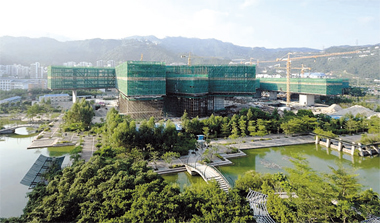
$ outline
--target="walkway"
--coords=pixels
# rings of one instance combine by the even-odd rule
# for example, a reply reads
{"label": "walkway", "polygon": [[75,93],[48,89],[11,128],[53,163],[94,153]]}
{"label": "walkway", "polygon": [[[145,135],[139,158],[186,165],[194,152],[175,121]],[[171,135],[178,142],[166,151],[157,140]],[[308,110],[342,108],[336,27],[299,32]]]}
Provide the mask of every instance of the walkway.
{"label": "walkway", "polygon": [[226,192],[231,188],[230,184],[220,171],[215,168],[215,167],[199,163],[199,162],[202,158],[201,154],[204,152],[197,152],[196,154],[190,153],[186,163],[185,164],[187,171],[191,173],[192,175],[195,171],[197,173],[207,182],[211,180],[215,180],[219,184],[220,188]]}
{"label": "walkway", "polygon": [[[96,136],[89,135],[85,135],[82,133],[72,132],[68,132],[60,133],[60,127],[62,120],[63,115],[61,114],[56,120],[52,122],[54,126],[50,127],[50,131],[44,131],[39,134],[32,142],[32,144],[28,146],[28,149],[39,148],[59,146],[74,145],[79,145],[80,139],[83,139],[82,147],[83,147],[81,156],[85,161],[85,162],[89,161],[93,154],[97,149],[95,146],[96,142]],[[41,137],[38,139],[39,135]]]}
{"label": "walkway", "polygon": [[97,149],[97,147],[95,147],[96,141],[96,136],[86,136],[82,138],[84,142],[83,143],[82,147],[83,147],[82,151],[81,158],[85,160],[85,162],[89,161],[93,154]]}
{"label": "walkway", "polygon": [[22,124],[20,125],[14,126],[3,129],[0,130],[0,134],[10,134],[15,132],[15,129],[25,127],[39,127],[39,124]]}
{"label": "walkway", "polygon": [[[253,137],[239,138],[239,140],[222,140],[214,141],[210,144],[226,144],[231,143],[231,146],[242,150],[247,149],[252,149],[263,148],[283,146],[294,145],[313,143],[315,143],[315,140],[313,135],[297,136],[295,137],[283,135],[282,134],[280,135],[275,135],[267,136],[264,138]],[[233,145],[233,142],[237,142],[235,143]]]}

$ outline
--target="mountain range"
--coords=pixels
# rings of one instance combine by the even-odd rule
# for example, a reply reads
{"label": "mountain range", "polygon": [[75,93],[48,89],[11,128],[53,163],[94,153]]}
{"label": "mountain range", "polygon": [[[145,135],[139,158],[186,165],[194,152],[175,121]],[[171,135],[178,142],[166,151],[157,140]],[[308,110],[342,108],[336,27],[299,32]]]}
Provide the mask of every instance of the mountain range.
{"label": "mountain range", "polygon": [[[27,66],[35,62],[40,62],[42,66],[55,65],[61,65],[66,62],[70,61],[79,62],[84,61],[96,64],[96,60],[114,60],[117,64],[129,60],[140,60],[142,55],[144,61],[162,61],[168,64],[186,64],[189,54],[191,54],[192,64],[227,64],[232,60],[249,62],[251,57],[253,61],[274,60],[283,56],[290,52],[301,54],[314,53],[320,53],[320,50],[309,48],[284,48],[270,49],[262,47],[246,47],[240,46],[214,39],[205,39],[178,37],[168,37],[161,39],[154,36],[134,36],[121,39],[96,39],[80,40],[61,42],[51,38],[36,38],[4,36],[0,38],[0,64],[4,65],[13,64],[19,64]],[[327,61],[327,59],[319,60],[313,64],[310,59],[305,61],[315,71],[327,72],[336,71],[350,73],[354,75],[368,77],[378,77],[379,65],[379,50],[374,48],[378,45],[368,46],[346,46],[332,47],[324,50],[324,53],[341,52],[356,50],[370,49],[374,49],[374,56],[370,53],[366,56],[351,61],[354,65],[349,64],[347,58],[343,62],[341,58],[326,63],[318,61]]]}

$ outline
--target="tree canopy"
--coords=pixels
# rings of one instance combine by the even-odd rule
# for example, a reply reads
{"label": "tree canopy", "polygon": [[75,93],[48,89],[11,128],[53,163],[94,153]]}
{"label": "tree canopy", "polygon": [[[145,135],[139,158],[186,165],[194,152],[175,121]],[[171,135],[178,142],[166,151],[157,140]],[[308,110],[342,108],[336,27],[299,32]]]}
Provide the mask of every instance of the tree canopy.
{"label": "tree canopy", "polygon": [[86,163],[81,162],[66,168],[52,179],[47,186],[39,184],[29,195],[29,201],[20,220],[30,222],[100,222],[104,221],[121,222],[163,222],[167,221],[196,222],[242,222],[253,221],[245,197],[238,196],[236,192],[226,193],[218,187],[216,181],[204,186],[194,185],[187,188],[182,192],[177,184],[167,184],[162,177],[146,166],[146,162],[135,162],[132,158],[116,159],[105,154],[96,156]]}
{"label": "tree canopy", "polygon": [[63,119],[64,123],[65,131],[76,130],[78,129],[84,131],[82,130],[88,129],[94,116],[95,115],[94,110],[91,104],[83,98],[82,99],[73,104],[71,108],[64,115]]}

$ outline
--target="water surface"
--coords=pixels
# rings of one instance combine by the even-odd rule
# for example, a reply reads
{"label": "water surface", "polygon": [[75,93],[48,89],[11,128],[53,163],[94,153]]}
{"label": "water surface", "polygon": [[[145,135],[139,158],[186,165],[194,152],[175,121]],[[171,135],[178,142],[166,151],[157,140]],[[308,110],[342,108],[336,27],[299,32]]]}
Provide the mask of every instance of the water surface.
{"label": "water surface", "polygon": [[[218,168],[229,181],[232,186],[237,179],[239,175],[244,175],[244,173],[250,170],[254,170],[261,173],[268,173],[287,172],[283,169],[287,167],[293,167],[293,165],[290,161],[290,159],[293,155],[298,153],[303,155],[307,160],[311,168],[320,173],[331,173],[329,166],[337,168],[339,163],[345,167],[354,170],[358,177],[359,183],[363,185],[363,190],[371,188],[378,193],[380,193],[380,157],[365,157],[353,156],[335,150],[327,149],[319,145],[311,144],[304,144],[302,145],[298,145],[257,149],[243,150],[248,156],[229,159],[235,164],[227,166],[220,166]],[[164,179],[170,182],[179,183],[182,189],[184,185],[190,185],[194,180],[198,182],[203,180],[200,176],[193,177],[187,173],[179,173],[177,174],[165,175]]]}
{"label": "water surface", "polygon": [[[0,217],[5,217],[20,216],[27,202],[26,193],[32,191],[26,186],[20,184],[20,182],[27,172],[32,166],[41,153],[46,156],[51,155],[47,148],[37,149],[26,149],[32,142],[35,137],[35,134],[29,134],[26,128],[16,128],[16,134],[12,134],[7,136],[0,136],[4,140],[0,140]],[[63,165],[67,164],[70,159],[66,156]]]}

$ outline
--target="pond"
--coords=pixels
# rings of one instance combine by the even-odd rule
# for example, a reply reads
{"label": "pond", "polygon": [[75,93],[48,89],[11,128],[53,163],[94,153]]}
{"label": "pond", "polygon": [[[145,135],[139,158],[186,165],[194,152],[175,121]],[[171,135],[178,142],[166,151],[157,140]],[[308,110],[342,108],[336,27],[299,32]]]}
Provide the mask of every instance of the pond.
{"label": "pond", "polygon": [[27,172],[32,166],[41,153],[46,156],[59,156],[64,155],[66,156],[64,161],[63,166],[68,164],[69,158],[66,151],[61,151],[57,148],[47,149],[49,148],[35,149],[26,149],[32,142],[36,134],[30,134],[26,128],[17,128],[15,134],[5,136],[1,136],[0,145],[0,217],[5,217],[20,216],[27,202],[26,193],[30,191],[27,186],[20,184],[20,182]]}
{"label": "pond", "polygon": [[[360,183],[364,186],[363,190],[371,188],[378,193],[380,193],[380,157],[365,157],[353,156],[333,150],[328,150],[320,145],[310,144],[300,145],[246,150],[242,151],[248,155],[244,157],[234,158],[229,159],[235,164],[233,165],[217,167],[232,185],[239,176],[250,170],[254,170],[261,173],[270,173],[285,172],[284,168],[293,166],[289,159],[293,154],[298,153],[303,154],[309,163],[310,167],[320,173],[329,173],[331,172],[328,166],[336,168],[340,162],[346,168],[354,168]],[[183,185],[189,185],[194,181],[191,179],[195,177],[181,172],[181,176],[175,177],[175,174],[163,176],[166,181],[173,183],[179,183],[183,189]],[[197,176],[198,178],[202,179],[201,177]]]}

